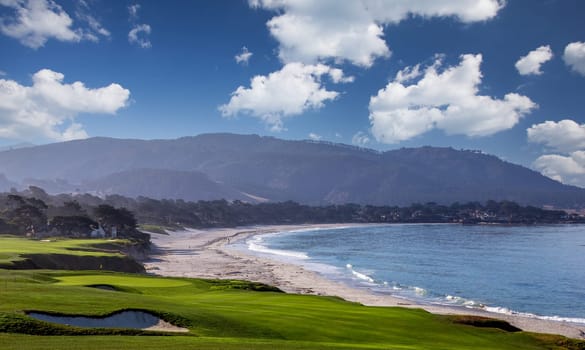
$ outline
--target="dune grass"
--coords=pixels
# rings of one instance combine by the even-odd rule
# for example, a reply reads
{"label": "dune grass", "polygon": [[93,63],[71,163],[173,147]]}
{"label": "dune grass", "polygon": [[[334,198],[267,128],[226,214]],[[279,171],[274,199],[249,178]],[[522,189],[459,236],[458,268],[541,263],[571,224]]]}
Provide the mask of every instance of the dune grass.
{"label": "dune grass", "polygon": [[[159,349],[163,348],[184,349],[348,349],[352,348],[393,349],[549,349],[562,337],[540,338],[521,332],[506,332],[498,329],[480,328],[459,324],[445,317],[430,314],[421,310],[368,307],[334,298],[285,294],[274,291],[259,292],[259,285],[240,281],[223,281],[156,277],[108,272],[26,271],[0,270],[0,329],[17,329],[18,322],[23,322],[25,310],[45,311],[65,314],[104,315],[122,309],[136,309],[149,310],[170,321],[190,329],[190,334],[175,336],[115,336],[93,335],[70,337],[61,327],[54,333],[62,336],[47,336],[0,333],[0,349]],[[92,285],[110,285],[116,290],[95,289]],[[51,334],[51,324],[43,324],[45,334]],[[562,345],[559,349],[570,348]]]}

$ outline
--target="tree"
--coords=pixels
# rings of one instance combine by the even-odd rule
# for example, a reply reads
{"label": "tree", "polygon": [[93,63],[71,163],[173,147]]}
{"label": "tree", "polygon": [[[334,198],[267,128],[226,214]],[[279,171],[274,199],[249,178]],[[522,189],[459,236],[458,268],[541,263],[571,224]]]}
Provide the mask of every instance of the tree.
{"label": "tree", "polygon": [[112,206],[106,204],[102,204],[94,209],[94,214],[98,221],[100,223],[104,226],[112,227],[116,227],[118,229],[135,229],[137,225],[137,222],[132,212],[125,208],[115,208]]}
{"label": "tree", "polygon": [[51,215],[49,216],[87,216],[86,210],[75,200],[73,200],[64,202],[63,206],[58,207],[54,207],[50,209]]}
{"label": "tree", "polygon": [[62,235],[72,237],[84,237],[89,235],[92,229],[98,227],[98,223],[86,216],[55,216],[51,221],[49,225],[50,229],[55,229]]}
{"label": "tree", "polygon": [[34,233],[46,228],[47,218],[45,214],[42,210],[35,206],[26,204],[12,211],[11,216],[11,223],[17,227],[21,233],[26,233],[30,232]]}

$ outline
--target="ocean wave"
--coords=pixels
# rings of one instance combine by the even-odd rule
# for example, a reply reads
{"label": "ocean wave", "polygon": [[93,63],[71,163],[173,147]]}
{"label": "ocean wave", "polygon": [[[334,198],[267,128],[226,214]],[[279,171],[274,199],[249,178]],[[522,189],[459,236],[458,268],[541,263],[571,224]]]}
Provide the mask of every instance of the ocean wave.
{"label": "ocean wave", "polygon": [[309,232],[313,231],[330,230],[339,230],[348,229],[356,227],[355,225],[346,225],[344,226],[328,226],[322,227],[318,226],[312,227],[302,228],[291,230],[280,232],[283,233],[294,233]]}
{"label": "ocean wave", "polygon": [[286,250],[272,249],[267,247],[263,245],[263,237],[259,236],[255,236],[255,237],[247,241],[247,245],[249,250],[255,252],[274,255],[293,258],[305,260],[310,258],[306,252],[301,252]]}
{"label": "ocean wave", "polygon": [[545,316],[522,312],[518,312],[504,307],[498,307],[484,306],[480,308],[488,312],[501,314],[521,316],[523,317],[540,319],[545,320],[561,322],[565,322],[581,324],[585,324],[585,318],[578,318],[555,316]]}
{"label": "ocean wave", "polygon": [[371,283],[375,283],[375,280],[371,277],[364,273],[359,272],[353,269],[353,266],[350,264],[346,264],[346,268],[352,273],[352,275],[361,280]]}
{"label": "ocean wave", "polygon": [[467,307],[474,308],[483,307],[484,305],[473,300],[472,300],[457,296],[448,295],[444,297],[444,299],[448,305],[462,306]]}

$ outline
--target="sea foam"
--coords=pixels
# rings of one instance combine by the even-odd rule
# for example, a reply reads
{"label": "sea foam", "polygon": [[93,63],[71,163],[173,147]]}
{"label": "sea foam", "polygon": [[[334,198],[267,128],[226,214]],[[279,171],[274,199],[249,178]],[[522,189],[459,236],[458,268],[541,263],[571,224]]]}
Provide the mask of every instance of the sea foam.
{"label": "sea foam", "polygon": [[267,247],[263,244],[263,240],[264,241],[262,236],[256,236],[246,242],[249,250],[261,253],[274,255],[293,258],[305,260],[310,258],[307,253],[287,250],[272,249]]}
{"label": "sea foam", "polygon": [[366,281],[370,283],[375,283],[375,280],[371,277],[366,274],[359,272],[353,269],[353,265],[349,264],[347,264],[346,267],[352,274],[352,275],[361,280]]}
{"label": "sea foam", "polygon": [[585,318],[559,317],[561,316],[545,316],[522,312],[518,312],[504,307],[490,306],[484,306],[480,308],[488,312],[501,314],[523,316],[521,317],[533,318],[552,321],[563,322],[575,323],[580,324],[585,324]]}

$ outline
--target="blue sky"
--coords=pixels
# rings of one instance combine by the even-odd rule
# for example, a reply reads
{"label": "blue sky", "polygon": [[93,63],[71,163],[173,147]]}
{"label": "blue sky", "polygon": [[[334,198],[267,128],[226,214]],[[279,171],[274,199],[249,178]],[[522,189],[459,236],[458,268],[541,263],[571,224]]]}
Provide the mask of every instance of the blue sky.
{"label": "blue sky", "polygon": [[213,132],[253,133],[288,139],[314,139],[360,145],[381,150],[428,145],[481,150],[534,169],[563,182],[585,187],[585,2],[578,0],[355,0],[351,1],[261,0],[200,1],[0,0],[0,146],[26,142],[38,144],[94,136],[149,139],[170,138]]}

